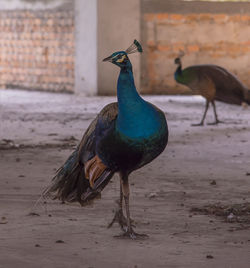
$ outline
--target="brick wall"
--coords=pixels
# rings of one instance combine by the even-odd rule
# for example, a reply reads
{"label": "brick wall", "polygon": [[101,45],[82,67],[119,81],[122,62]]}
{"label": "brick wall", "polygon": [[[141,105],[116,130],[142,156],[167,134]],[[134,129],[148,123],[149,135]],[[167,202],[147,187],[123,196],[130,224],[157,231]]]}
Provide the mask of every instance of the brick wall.
{"label": "brick wall", "polygon": [[[190,8],[184,14],[179,13],[157,12],[151,13],[147,12],[143,14],[144,40],[144,47],[146,44],[146,52],[143,63],[143,79],[144,83],[142,92],[147,93],[165,93],[169,94],[178,93],[188,93],[187,88],[176,83],[173,76],[176,68],[174,61],[180,50],[184,51],[185,55],[182,59],[184,68],[189,65],[202,64],[215,64],[223,66],[238,76],[241,81],[250,88],[250,36],[249,32],[250,26],[250,14],[205,13],[191,13]],[[191,3],[190,5],[196,6]]]}
{"label": "brick wall", "polygon": [[73,8],[64,10],[60,9],[36,10],[5,10],[0,11],[0,87],[5,88],[20,88],[36,90],[63,91],[73,91],[74,81],[74,13]]}

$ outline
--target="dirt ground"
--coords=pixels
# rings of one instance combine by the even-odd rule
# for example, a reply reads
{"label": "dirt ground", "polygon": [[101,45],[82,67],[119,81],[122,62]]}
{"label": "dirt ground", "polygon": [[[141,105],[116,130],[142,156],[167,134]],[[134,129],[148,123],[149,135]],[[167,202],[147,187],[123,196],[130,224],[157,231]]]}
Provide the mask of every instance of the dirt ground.
{"label": "dirt ground", "polygon": [[[191,127],[190,124],[200,120],[204,107],[204,102],[201,97],[189,97],[155,96],[145,98],[160,107],[166,114],[170,132],[169,143],[166,150],[154,162],[135,172],[130,176],[131,190],[131,213],[137,227],[136,231],[148,234],[149,239],[132,241],[113,237],[121,232],[116,224],[110,230],[106,227],[113,217],[113,213],[119,193],[119,181],[116,175],[104,190],[101,199],[96,201],[94,205],[83,208],[76,204],[62,204],[57,201],[41,200],[34,206],[44,188],[48,185],[56,170],[68,156],[97,112],[106,104],[114,100],[114,97],[84,97],[69,95],[8,90],[0,92],[1,127],[0,132],[0,264],[0,268],[19,267],[31,268],[38,267],[82,267],[86,268],[117,267],[123,268],[182,267],[203,267],[248,268],[250,264],[250,108],[217,103],[219,117],[226,122],[217,126]],[[210,109],[207,122],[213,121],[213,113]]]}

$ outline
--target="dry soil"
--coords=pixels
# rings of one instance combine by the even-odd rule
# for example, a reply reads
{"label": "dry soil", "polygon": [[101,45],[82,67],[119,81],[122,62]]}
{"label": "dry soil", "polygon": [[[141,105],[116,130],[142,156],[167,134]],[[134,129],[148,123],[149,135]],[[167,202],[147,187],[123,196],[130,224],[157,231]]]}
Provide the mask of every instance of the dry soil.
{"label": "dry soil", "polygon": [[[62,204],[57,201],[41,200],[35,204],[44,188],[48,185],[56,170],[64,161],[76,145],[90,122],[104,105],[115,100],[115,97],[85,97],[70,95],[17,91],[0,91],[0,111],[1,115],[0,142],[0,267],[7,268],[18,267],[22,268],[51,267],[55,268],[72,267],[94,268],[109,267],[131,268],[174,267],[205,267],[246,268],[250,266],[250,108],[217,103],[218,115],[225,123],[217,126],[191,127],[190,124],[200,120],[204,107],[204,100],[200,97],[151,96],[145,98],[160,107],[166,114],[170,132],[169,143],[166,150],[150,164],[132,174],[130,178],[131,190],[131,212],[138,232],[149,234],[148,239],[135,241],[114,238],[121,231],[117,225],[107,230],[107,226],[113,217],[113,213],[119,193],[119,181],[116,175],[102,193],[102,198],[89,207],[81,207],[76,204]],[[206,123],[214,120],[210,109]]]}

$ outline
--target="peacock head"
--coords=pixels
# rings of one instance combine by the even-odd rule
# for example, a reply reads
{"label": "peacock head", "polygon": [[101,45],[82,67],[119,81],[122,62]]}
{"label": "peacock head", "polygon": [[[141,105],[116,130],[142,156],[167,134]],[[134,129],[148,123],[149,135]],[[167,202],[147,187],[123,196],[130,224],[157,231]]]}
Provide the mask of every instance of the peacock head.
{"label": "peacock head", "polygon": [[181,50],[180,49],[179,54],[177,58],[176,57],[174,63],[180,66],[182,65],[181,59],[185,54],[183,50]]}
{"label": "peacock head", "polygon": [[181,59],[179,57],[175,58],[175,62],[174,60],[175,64],[180,65],[181,65]]}
{"label": "peacock head", "polygon": [[108,61],[120,67],[121,68],[125,68],[131,66],[130,59],[129,61],[128,55],[136,52],[140,52],[141,53],[143,51],[141,46],[139,42],[136,40],[135,39],[133,43],[127,50],[123,51],[119,51],[114,53],[110,56],[102,60],[104,61]]}

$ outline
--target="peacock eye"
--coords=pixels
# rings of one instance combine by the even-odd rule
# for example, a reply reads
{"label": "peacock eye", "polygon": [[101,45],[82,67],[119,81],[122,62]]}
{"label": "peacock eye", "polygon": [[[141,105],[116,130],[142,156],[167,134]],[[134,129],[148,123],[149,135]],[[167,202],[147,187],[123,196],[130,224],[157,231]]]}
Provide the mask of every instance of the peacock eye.
{"label": "peacock eye", "polygon": [[125,61],[126,59],[126,55],[123,55],[119,54],[116,58],[116,62],[119,63],[121,63]]}

